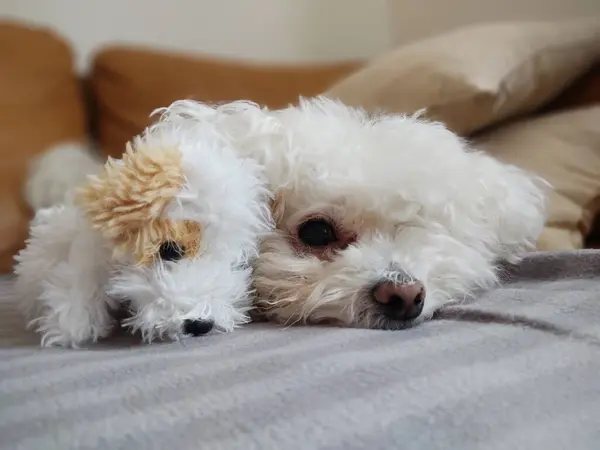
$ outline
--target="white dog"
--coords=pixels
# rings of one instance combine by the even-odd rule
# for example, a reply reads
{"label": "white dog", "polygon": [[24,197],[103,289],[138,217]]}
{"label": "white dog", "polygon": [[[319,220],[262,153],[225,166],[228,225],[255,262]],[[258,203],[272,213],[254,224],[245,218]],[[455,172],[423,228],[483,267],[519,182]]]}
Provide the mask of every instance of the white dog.
{"label": "white dog", "polygon": [[[466,143],[440,124],[400,115],[373,116],[326,98],[315,98],[279,111],[265,111],[254,105],[242,103],[222,106],[220,135],[245,158],[250,157],[262,166],[274,199],[271,209],[277,228],[261,238],[260,256],[254,262],[253,284],[256,291],[255,307],[259,315],[284,323],[334,322],[346,326],[395,329],[412,325],[430,317],[442,305],[463,299],[477,289],[491,286],[497,280],[496,265],[501,260],[515,261],[520,254],[533,247],[545,221],[545,182],[515,167],[503,164],[487,155],[469,149]],[[174,103],[166,112],[165,121],[175,124],[189,119],[201,123],[205,118],[205,105],[189,101]]]}
{"label": "white dog", "polygon": [[[253,159],[243,158],[221,138],[218,124],[224,112],[205,106],[202,121],[173,124],[161,121],[132,143],[121,160],[111,160],[73,196],[74,188],[82,177],[71,174],[72,186],[63,183],[63,194],[47,189],[48,185],[59,186],[53,178],[60,177],[61,170],[78,170],[68,162],[83,159],[75,147],[57,148],[35,164],[27,189],[29,199],[39,204],[62,203],[38,211],[33,221],[28,246],[16,257],[17,291],[34,327],[42,336],[42,345],[76,346],[107,336],[114,326],[112,311],[125,304],[131,315],[123,324],[140,331],[146,341],[163,336],[174,338],[187,334],[200,335],[214,328],[226,331],[248,321],[250,276],[249,262],[257,253],[259,234],[271,227],[268,198],[260,166]],[[41,189],[51,192],[54,198],[48,198]],[[89,163],[83,170],[91,171]]]}
{"label": "white dog", "polygon": [[256,304],[260,312],[273,320],[287,322],[333,322],[348,326],[392,329],[403,328],[431,317],[437,308],[449,302],[462,300],[476,289],[488,287],[497,280],[496,266],[500,259],[515,261],[521,253],[534,247],[545,221],[545,183],[515,167],[503,164],[489,156],[469,149],[466,143],[442,125],[404,116],[394,115],[370,117],[365,111],[349,108],[338,102],[322,98],[300,102],[299,106],[274,113],[280,124],[279,135],[273,138],[268,152],[257,150],[268,171],[267,177],[275,197],[273,212],[278,229],[263,240],[253,277],[258,296]]}

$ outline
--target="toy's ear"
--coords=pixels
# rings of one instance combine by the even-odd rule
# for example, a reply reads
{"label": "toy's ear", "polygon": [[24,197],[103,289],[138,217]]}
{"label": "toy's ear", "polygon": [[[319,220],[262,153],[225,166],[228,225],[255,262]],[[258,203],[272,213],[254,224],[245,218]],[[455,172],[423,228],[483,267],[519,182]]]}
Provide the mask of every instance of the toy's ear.
{"label": "toy's ear", "polygon": [[498,257],[513,261],[517,259],[520,254],[535,249],[538,238],[543,230],[546,219],[546,203],[547,191],[550,187],[544,180],[517,167],[504,163],[485,154],[479,154],[478,175],[484,191],[484,198],[481,205],[482,218],[488,227],[495,233],[494,252]]}
{"label": "toy's ear", "polygon": [[86,184],[77,191],[75,202],[82,210],[94,228],[100,231],[105,238],[113,242],[117,250],[129,249],[136,257],[138,262],[147,261],[167,235],[177,234],[190,235],[189,224],[180,224],[186,229],[176,233],[177,224],[162,217],[164,211],[167,206],[180,191],[185,182],[185,178],[182,168],[182,154],[175,146],[161,146],[159,142],[150,143],[138,136],[132,143],[128,143],[121,160],[109,159],[99,175],[89,177]]}

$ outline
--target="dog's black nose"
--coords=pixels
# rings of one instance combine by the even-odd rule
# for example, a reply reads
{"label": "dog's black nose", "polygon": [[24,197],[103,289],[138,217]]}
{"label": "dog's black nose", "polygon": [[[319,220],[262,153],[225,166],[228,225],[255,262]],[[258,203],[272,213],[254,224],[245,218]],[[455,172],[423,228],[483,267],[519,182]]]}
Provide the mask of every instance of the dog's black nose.
{"label": "dog's black nose", "polygon": [[380,304],[383,309],[384,314],[391,319],[400,320],[412,320],[419,316],[423,310],[425,298],[425,290],[423,284],[417,281],[410,283],[397,284],[389,281],[384,281],[376,285],[372,292],[373,299]]}
{"label": "dog's black nose", "polygon": [[186,320],[184,323],[184,333],[189,335],[198,336],[206,334],[212,330],[214,323],[212,320]]}

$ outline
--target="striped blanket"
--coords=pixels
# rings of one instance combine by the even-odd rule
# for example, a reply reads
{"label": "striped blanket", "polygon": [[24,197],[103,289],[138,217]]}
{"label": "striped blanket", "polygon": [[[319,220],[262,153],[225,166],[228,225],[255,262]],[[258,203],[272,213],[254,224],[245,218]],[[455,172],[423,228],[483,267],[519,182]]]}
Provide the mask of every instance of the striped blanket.
{"label": "striped blanket", "polygon": [[444,310],[435,320],[413,329],[397,332],[313,327],[280,328],[269,324],[253,324],[231,334],[214,334],[180,343],[162,343],[144,346],[126,336],[119,336],[85,350],[37,349],[38,339],[22,330],[23,323],[10,304],[11,278],[2,279],[0,309],[0,446],[1,450],[136,449],[410,449],[430,450],[443,449],[600,449],[600,252],[584,251],[576,253],[532,255],[506,272],[503,287],[481,295],[476,301]]}

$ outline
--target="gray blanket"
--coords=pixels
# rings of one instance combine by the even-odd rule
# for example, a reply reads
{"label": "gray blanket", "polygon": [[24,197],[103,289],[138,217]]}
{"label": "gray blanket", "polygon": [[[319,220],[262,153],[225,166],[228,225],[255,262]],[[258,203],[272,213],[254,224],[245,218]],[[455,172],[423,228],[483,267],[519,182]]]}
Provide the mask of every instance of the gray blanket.
{"label": "gray blanket", "polygon": [[481,295],[476,301],[443,311],[437,319],[416,328],[398,332],[310,327],[284,329],[266,324],[251,325],[234,333],[208,336],[179,343],[169,343],[141,346],[126,337],[117,337],[87,350],[39,350],[37,338],[22,331],[22,321],[10,305],[10,279],[3,280],[0,312],[0,449],[9,449],[225,449],[571,449],[600,449],[600,252],[586,251],[562,254],[540,254],[528,257],[519,267],[506,270],[503,287]]}

